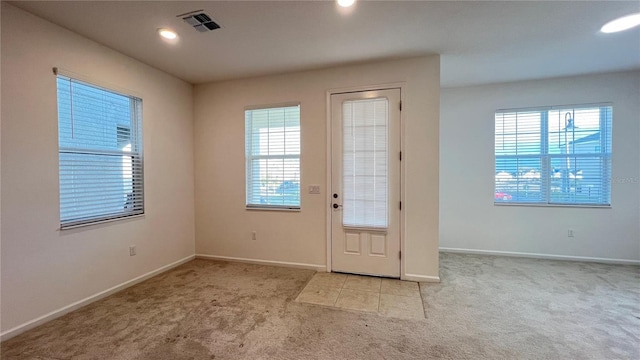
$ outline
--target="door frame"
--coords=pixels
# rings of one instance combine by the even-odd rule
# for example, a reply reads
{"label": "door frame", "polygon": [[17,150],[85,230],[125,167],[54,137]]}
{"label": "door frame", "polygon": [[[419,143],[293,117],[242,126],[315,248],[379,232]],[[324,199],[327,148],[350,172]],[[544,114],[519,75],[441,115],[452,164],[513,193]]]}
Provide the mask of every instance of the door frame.
{"label": "door frame", "polygon": [[333,88],[326,91],[326,129],[327,133],[326,154],[326,189],[325,194],[326,216],[326,272],[332,272],[332,214],[331,207],[332,199],[331,195],[332,173],[332,127],[331,96],[337,94],[382,90],[395,89],[399,89],[402,106],[400,113],[400,150],[403,155],[400,164],[400,200],[403,205],[400,211],[399,227],[400,237],[400,250],[402,255],[400,259],[400,276],[401,280],[405,280],[405,261],[406,257],[405,248],[405,204],[405,160],[406,156],[404,143],[405,135],[405,112],[406,106],[405,102],[406,92],[406,82],[397,82],[376,85],[360,86],[340,88]]}

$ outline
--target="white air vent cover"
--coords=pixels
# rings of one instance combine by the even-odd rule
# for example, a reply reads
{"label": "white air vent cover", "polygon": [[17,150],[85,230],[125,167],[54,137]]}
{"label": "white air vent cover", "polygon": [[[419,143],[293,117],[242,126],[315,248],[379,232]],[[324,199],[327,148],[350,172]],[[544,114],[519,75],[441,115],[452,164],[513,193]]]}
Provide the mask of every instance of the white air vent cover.
{"label": "white air vent cover", "polygon": [[203,10],[198,10],[176,16],[180,17],[187,23],[199,32],[206,32],[215,30],[220,28],[220,25],[213,21],[211,17],[203,12]]}

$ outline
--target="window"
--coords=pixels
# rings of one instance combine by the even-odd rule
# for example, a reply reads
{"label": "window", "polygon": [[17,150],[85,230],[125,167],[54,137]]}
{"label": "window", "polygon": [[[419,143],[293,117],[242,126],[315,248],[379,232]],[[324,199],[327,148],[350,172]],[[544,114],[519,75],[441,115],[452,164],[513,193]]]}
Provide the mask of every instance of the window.
{"label": "window", "polygon": [[121,94],[64,76],[58,74],[57,79],[59,138],[60,223],[62,229],[102,221],[116,219],[144,213],[142,149],[141,135],[142,100],[137,98]]}
{"label": "window", "polygon": [[373,99],[344,101],[342,106],[343,126],[343,172],[343,225],[349,227],[369,227],[381,229],[386,229],[388,225],[388,130],[389,125],[388,112],[388,98],[377,98]]}
{"label": "window", "polygon": [[300,105],[282,107],[250,109],[245,111],[246,178],[246,207],[251,208],[273,208],[300,209]]}
{"label": "window", "polygon": [[567,205],[610,205],[610,191],[612,108],[610,104],[600,104],[565,107],[554,107],[512,110],[500,110],[495,113],[495,176],[494,203],[550,204]]}

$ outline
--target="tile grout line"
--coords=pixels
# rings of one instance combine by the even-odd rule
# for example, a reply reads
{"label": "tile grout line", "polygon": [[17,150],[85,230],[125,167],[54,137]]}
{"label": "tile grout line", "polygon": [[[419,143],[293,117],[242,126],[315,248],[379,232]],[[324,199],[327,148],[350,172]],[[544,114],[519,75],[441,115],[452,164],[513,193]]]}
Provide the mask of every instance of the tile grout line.
{"label": "tile grout line", "polygon": [[340,297],[341,294],[343,289],[344,289],[344,285],[345,285],[348,278],[348,277],[349,276],[345,277],[345,280],[342,285],[340,289],[339,293],[334,302],[333,307],[338,308],[337,306],[337,302]]}

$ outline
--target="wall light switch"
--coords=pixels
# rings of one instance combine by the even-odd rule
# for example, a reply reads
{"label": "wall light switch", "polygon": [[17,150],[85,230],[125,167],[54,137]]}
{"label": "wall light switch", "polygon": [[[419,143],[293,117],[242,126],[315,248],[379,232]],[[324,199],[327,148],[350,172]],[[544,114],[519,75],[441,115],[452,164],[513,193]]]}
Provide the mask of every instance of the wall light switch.
{"label": "wall light switch", "polygon": [[320,194],[320,185],[309,185],[308,188],[308,193],[311,194]]}

